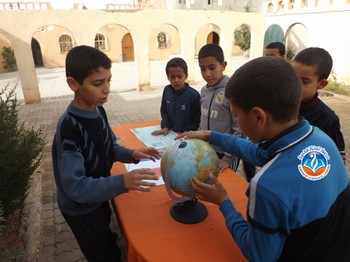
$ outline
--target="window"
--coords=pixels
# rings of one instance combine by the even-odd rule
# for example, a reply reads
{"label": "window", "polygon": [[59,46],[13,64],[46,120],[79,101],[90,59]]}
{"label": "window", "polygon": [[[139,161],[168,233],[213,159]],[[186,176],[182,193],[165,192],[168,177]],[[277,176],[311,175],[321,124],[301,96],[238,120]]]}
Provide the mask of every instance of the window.
{"label": "window", "polygon": [[72,50],[73,45],[72,44],[72,38],[68,35],[65,34],[65,35],[60,36],[59,40],[60,50],[62,52],[68,52],[71,48]]}
{"label": "window", "polygon": [[107,49],[106,47],[106,43],[105,36],[101,34],[96,34],[95,39],[95,48],[100,50],[102,51],[106,51]]}
{"label": "window", "polygon": [[160,32],[157,37],[158,43],[158,48],[162,49],[165,48],[169,47],[168,44],[169,40],[167,34],[164,32]]}

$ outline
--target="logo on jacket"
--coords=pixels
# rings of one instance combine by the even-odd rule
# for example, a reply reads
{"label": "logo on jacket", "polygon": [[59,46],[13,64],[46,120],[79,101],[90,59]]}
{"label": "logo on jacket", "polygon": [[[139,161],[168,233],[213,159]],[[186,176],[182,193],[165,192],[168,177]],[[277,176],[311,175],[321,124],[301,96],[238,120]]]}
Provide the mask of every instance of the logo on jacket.
{"label": "logo on jacket", "polygon": [[319,146],[309,146],[302,151],[298,156],[298,159],[302,162],[297,166],[299,171],[302,176],[309,180],[316,181],[322,179],[329,173],[331,166],[328,162],[330,157],[327,151],[323,148]]}
{"label": "logo on jacket", "polygon": [[215,99],[215,102],[218,103],[222,103],[223,99],[224,101],[225,94],[224,96],[224,91],[222,91],[218,93]]}
{"label": "logo on jacket", "polygon": [[184,111],[186,111],[186,104],[184,102],[181,106],[181,110]]}

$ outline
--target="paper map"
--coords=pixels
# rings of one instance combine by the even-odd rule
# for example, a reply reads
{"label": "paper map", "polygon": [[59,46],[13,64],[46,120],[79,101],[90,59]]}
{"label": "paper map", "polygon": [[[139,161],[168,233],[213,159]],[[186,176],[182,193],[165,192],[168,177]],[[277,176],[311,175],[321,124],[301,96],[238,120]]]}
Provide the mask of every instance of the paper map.
{"label": "paper map", "polygon": [[174,142],[174,140],[177,135],[174,131],[170,130],[168,134],[166,136],[162,135],[155,136],[151,135],[152,131],[161,129],[159,125],[157,126],[151,126],[139,128],[136,128],[130,129],[133,134],[142,142],[148,147],[153,147],[157,149],[166,149],[170,144]]}

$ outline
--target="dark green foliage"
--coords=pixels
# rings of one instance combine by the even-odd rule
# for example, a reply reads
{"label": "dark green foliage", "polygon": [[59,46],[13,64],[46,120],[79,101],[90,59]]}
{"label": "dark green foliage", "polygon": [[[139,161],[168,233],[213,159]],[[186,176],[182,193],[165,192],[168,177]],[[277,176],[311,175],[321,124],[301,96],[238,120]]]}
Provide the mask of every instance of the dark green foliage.
{"label": "dark green foliage", "polygon": [[10,47],[6,47],[4,46],[2,51],[1,54],[3,58],[4,61],[1,63],[4,65],[4,69],[5,69],[9,72],[17,71],[17,66],[15,57],[14,52],[14,50]]}
{"label": "dark green foliage", "polygon": [[3,215],[5,219],[16,210],[22,207],[28,191],[31,176],[39,165],[41,157],[41,153],[45,143],[43,136],[43,128],[42,126],[36,130],[32,127],[31,129],[26,129],[23,123],[19,123],[18,116],[19,106],[13,90],[7,92],[5,87],[0,93],[0,171],[0,204],[2,207]]}
{"label": "dark green foliage", "polygon": [[246,51],[250,49],[251,35],[250,30],[248,25],[244,24],[243,23],[240,27],[234,30],[234,37],[235,45],[239,46],[242,51]]}

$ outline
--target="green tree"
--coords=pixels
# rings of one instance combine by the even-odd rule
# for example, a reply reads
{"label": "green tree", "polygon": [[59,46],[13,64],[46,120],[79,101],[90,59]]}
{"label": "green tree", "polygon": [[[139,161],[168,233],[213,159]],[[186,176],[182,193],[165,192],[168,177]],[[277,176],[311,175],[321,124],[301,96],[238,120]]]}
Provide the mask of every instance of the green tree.
{"label": "green tree", "polygon": [[6,47],[4,46],[2,51],[1,54],[3,58],[4,61],[1,63],[4,65],[4,69],[5,69],[9,72],[17,71],[17,66],[14,51],[11,47]]}
{"label": "green tree", "polygon": [[251,35],[250,30],[248,25],[244,24],[243,23],[240,27],[235,29],[234,32],[234,44],[240,47],[241,50],[245,52],[249,50],[250,49]]}
{"label": "green tree", "polygon": [[19,109],[19,104],[15,96],[14,89],[7,92],[6,86],[0,92],[0,171],[0,203],[2,206],[3,215],[5,219],[16,210],[23,207],[23,203],[26,197],[30,184],[30,178],[39,165],[41,158],[41,153],[45,143],[43,135],[43,125],[36,129],[32,128],[28,129],[24,128],[24,123],[19,123],[18,117]]}

